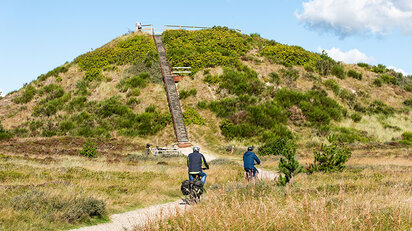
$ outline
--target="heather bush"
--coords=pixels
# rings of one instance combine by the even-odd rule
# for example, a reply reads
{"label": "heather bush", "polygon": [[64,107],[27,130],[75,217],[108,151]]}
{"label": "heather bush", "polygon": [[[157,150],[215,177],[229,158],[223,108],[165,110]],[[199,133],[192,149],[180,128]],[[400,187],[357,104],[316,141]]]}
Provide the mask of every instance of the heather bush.
{"label": "heather bush", "polygon": [[246,94],[253,95],[260,95],[264,88],[264,83],[259,80],[256,72],[246,67],[243,67],[242,70],[238,71],[231,69],[225,68],[223,75],[219,78],[221,78],[221,82],[219,84],[219,88],[226,89],[232,94],[238,95],[238,96]]}
{"label": "heather bush", "polygon": [[331,79],[329,79],[325,81],[324,84],[326,87],[334,92],[334,94],[338,96],[341,90],[340,86],[338,84],[335,80]]}
{"label": "heather bush", "polygon": [[0,140],[12,138],[11,137],[14,135],[8,131],[4,129],[1,123],[1,120],[0,122]]}
{"label": "heather bush", "polygon": [[373,84],[378,87],[382,87],[383,86],[383,82],[382,79],[378,78],[376,78],[375,80],[374,78]]}
{"label": "heather bush", "polygon": [[[332,75],[333,75],[339,78],[340,79],[345,79],[345,72],[344,67],[340,64],[336,64],[334,65],[333,66],[331,71]],[[348,71],[348,75],[349,77],[349,73]]]}
{"label": "heather bush", "polygon": [[279,85],[281,81],[280,82],[280,78],[279,76],[276,72],[272,72],[269,74],[270,80],[270,82],[275,83],[277,85]]}
{"label": "heather bush", "polygon": [[245,55],[249,48],[248,40],[244,39],[248,36],[242,36],[241,34],[224,27],[214,27],[210,29],[194,31],[178,30],[169,30],[164,32],[162,36],[167,50],[167,56],[171,66],[188,66],[192,67],[192,74],[195,74],[199,70],[204,68],[220,66],[233,66],[239,63],[239,58]]}
{"label": "heather bush", "polygon": [[356,112],[352,114],[351,117],[352,120],[357,123],[358,122],[360,122],[362,118],[362,114],[358,113],[356,113]]}
{"label": "heather bush", "polygon": [[198,91],[194,88],[193,88],[189,90],[185,90],[183,89],[179,91],[179,99],[185,99],[189,97],[190,96],[196,96],[197,92]]}
{"label": "heather bush", "polygon": [[220,81],[221,80],[219,76],[217,75],[206,74],[204,78],[203,77],[203,81],[211,85],[215,85],[219,83]]}
{"label": "heather bush", "polygon": [[298,46],[291,46],[277,43],[277,44],[267,46],[259,53],[262,55],[269,58],[274,62],[279,64],[290,65],[288,66],[298,65],[302,66],[308,63],[316,63],[320,59],[320,55],[315,53],[309,52]]}
{"label": "heather bush", "polygon": [[291,67],[286,69],[284,68],[280,69],[279,71],[283,79],[286,79],[290,81],[295,81],[297,80],[299,76],[299,72],[295,69]]}
{"label": "heather bush", "polygon": [[403,102],[403,104],[412,108],[412,98],[409,98],[407,99]]}
{"label": "heather bush", "polygon": [[14,98],[13,101],[15,103],[21,104],[25,104],[29,102],[33,99],[37,92],[37,90],[31,85],[27,85],[23,90],[20,95]]}
{"label": "heather bush", "polygon": [[359,73],[353,70],[349,70],[347,74],[348,76],[359,80],[362,80],[363,75],[361,74],[363,73]]}
{"label": "heather bush", "polygon": [[367,109],[369,113],[376,114],[383,114],[387,116],[393,115],[395,113],[395,109],[390,106],[387,105],[383,102],[378,100],[374,100],[369,106]]}
{"label": "heather bush", "polygon": [[193,108],[187,108],[183,113],[183,115],[185,122],[186,125],[196,124],[199,125],[205,125],[205,119],[199,115],[199,113]]}
{"label": "heather bush", "polygon": [[279,137],[274,139],[273,139],[266,142],[266,143],[259,147],[258,152],[258,154],[262,156],[272,155],[279,156],[277,155],[282,155],[284,151],[295,145],[293,141],[293,140],[283,137]]}

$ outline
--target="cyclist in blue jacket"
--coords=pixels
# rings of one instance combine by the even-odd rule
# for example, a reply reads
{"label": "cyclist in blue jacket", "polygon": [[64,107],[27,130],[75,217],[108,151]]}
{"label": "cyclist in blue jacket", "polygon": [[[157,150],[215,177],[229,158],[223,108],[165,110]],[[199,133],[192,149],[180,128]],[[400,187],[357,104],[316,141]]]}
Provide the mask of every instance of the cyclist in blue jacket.
{"label": "cyclist in blue jacket", "polygon": [[[251,152],[253,151],[253,147],[248,147],[248,148],[247,152],[244,153],[243,158],[244,164],[244,168],[245,172],[252,171],[253,173],[253,177],[255,178],[258,171],[255,166],[255,160],[258,165],[261,163],[261,162],[255,153]],[[246,177],[246,174],[245,175]]]}

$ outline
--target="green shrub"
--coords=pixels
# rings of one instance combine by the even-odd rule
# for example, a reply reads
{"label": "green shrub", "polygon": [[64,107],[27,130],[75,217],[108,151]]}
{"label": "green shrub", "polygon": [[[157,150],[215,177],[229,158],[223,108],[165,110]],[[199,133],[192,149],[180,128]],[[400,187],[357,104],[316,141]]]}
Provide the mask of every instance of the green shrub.
{"label": "green shrub", "polygon": [[127,93],[126,97],[137,96],[141,95],[140,94],[140,89],[136,88],[132,88],[134,89],[129,89],[128,93]]}
{"label": "green shrub", "polygon": [[205,119],[201,117],[197,111],[193,108],[187,108],[183,113],[184,118],[186,126],[187,125],[195,124],[200,125],[205,125]]}
{"label": "green shrub", "polygon": [[56,114],[59,110],[63,109],[65,103],[69,101],[71,97],[71,96],[70,92],[65,94],[63,89],[59,86],[56,88],[53,87],[49,89],[50,91],[45,90],[45,92],[48,92],[45,99],[39,102],[33,110],[32,116],[40,116],[44,115],[49,117]]}
{"label": "green shrub", "polygon": [[351,156],[351,151],[342,144],[338,144],[336,141],[329,139],[331,143],[330,145],[322,144],[319,152],[315,149],[313,150],[314,154],[314,163],[310,165],[308,171],[311,173],[316,171],[327,172],[331,172],[340,171],[345,168],[345,164]]}
{"label": "green shrub", "polygon": [[13,134],[8,131],[4,129],[1,123],[1,120],[0,123],[0,140],[12,138],[13,136]]}
{"label": "green shrub", "polygon": [[37,91],[33,86],[29,85],[27,85],[19,96],[15,97],[13,100],[14,103],[23,104],[25,104],[29,102],[33,99],[37,92]]}
{"label": "green shrub", "polygon": [[351,115],[351,119],[355,122],[356,122],[356,123],[361,121],[362,117],[363,116],[359,113],[354,113]]}
{"label": "green shrub", "polygon": [[199,70],[204,68],[220,66],[234,66],[239,64],[239,57],[246,55],[246,52],[250,49],[247,40],[241,34],[224,27],[214,27],[210,29],[194,31],[178,30],[169,30],[164,32],[162,36],[167,50],[167,54],[170,66],[190,66],[193,74]]}
{"label": "green shrub", "polygon": [[324,84],[326,87],[327,88],[333,91],[335,95],[337,95],[338,96],[341,90],[340,86],[338,84],[335,80],[331,79],[329,79],[325,81]]}
{"label": "green shrub", "polygon": [[148,81],[150,78],[150,77],[149,73],[145,72],[143,72],[138,75],[126,78],[123,78],[117,86],[117,87],[121,92],[125,92],[130,89],[141,88],[143,88],[147,86]]}
{"label": "green shrub", "polygon": [[87,140],[84,144],[82,150],[79,151],[79,154],[85,157],[92,158],[97,158],[98,156],[97,150],[97,146],[92,140],[88,139]]}
{"label": "green shrub", "polygon": [[204,78],[203,77],[203,81],[211,85],[215,85],[219,83],[220,81],[221,80],[219,76],[217,75],[206,74]]}
{"label": "green shrub", "polygon": [[59,73],[63,73],[67,72],[70,66],[70,64],[66,65],[67,64],[57,67],[45,74],[40,75],[38,78],[39,81],[44,81],[48,78],[52,76],[58,77]]}
{"label": "green shrub", "polygon": [[402,138],[399,142],[399,143],[407,145],[412,146],[412,132],[405,132],[402,134]]}
{"label": "green shrub", "polygon": [[382,79],[378,78],[376,78],[375,80],[374,78],[373,84],[378,87],[382,87],[383,86],[383,82]]}
{"label": "green shrub", "polygon": [[[339,64],[335,64],[334,66],[333,64],[332,71],[332,75],[333,75],[339,78],[340,79],[345,79],[345,71],[343,66]],[[348,77],[349,75],[350,70],[348,73]]]}
{"label": "green shrub", "polygon": [[141,100],[134,98],[136,97],[132,97],[128,99],[126,103],[128,105],[134,107],[142,102],[141,101]]}
{"label": "green shrub", "polygon": [[104,46],[93,51],[88,52],[76,58],[73,62],[78,64],[81,70],[85,71],[86,73],[85,79],[92,81],[101,78],[102,74],[102,70],[109,69],[116,65],[123,65],[128,63],[143,62],[147,57],[156,52],[154,41],[151,37],[143,35],[137,35],[115,43],[114,46]]}
{"label": "green shrub", "polygon": [[397,85],[398,83],[398,81],[396,77],[392,75],[388,74],[382,74],[381,76],[380,74],[380,78],[384,83],[388,84]]}
{"label": "green shrub", "polygon": [[357,142],[366,143],[370,141],[370,138],[368,137],[366,132],[358,130],[354,128],[339,127],[335,127],[333,130],[333,135],[335,140],[340,143],[353,143]]}
{"label": "green shrub", "polygon": [[302,66],[308,63],[314,63],[321,58],[319,54],[314,53],[307,51],[302,48],[298,46],[292,46],[276,43],[278,44],[266,46],[260,53],[262,55],[269,58],[274,62],[279,64],[292,65],[298,65]]}
{"label": "green shrub", "polygon": [[379,64],[377,66],[373,66],[372,69],[373,72],[378,73],[385,73],[387,70],[385,65]]}
{"label": "green shrub", "polygon": [[370,65],[366,63],[357,63],[358,66],[363,68],[368,69],[370,68]]}
{"label": "green shrub", "polygon": [[78,111],[82,110],[87,100],[88,99],[84,96],[79,96],[74,98],[66,105],[65,109],[70,112],[74,111],[74,110]]}
{"label": "green shrub", "polygon": [[359,73],[354,70],[349,70],[347,74],[348,76],[356,79],[361,80],[363,76],[362,73]]}
{"label": "green shrub", "polygon": [[286,79],[290,81],[295,81],[297,80],[299,76],[299,72],[295,69],[291,67],[286,69],[284,68],[280,69],[279,71],[283,79]]}
{"label": "green shrub", "polygon": [[331,71],[332,68],[335,63],[335,61],[329,57],[325,51],[322,51],[321,58],[317,60],[316,61],[316,68],[318,72],[319,73],[324,76],[328,75]]}
{"label": "green shrub", "polygon": [[308,63],[304,64],[304,69],[308,72],[314,72],[315,69],[314,66]]}
{"label": "green shrub", "polygon": [[205,109],[208,108],[208,103],[206,102],[208,101],[202,100],[197,103],[197,107],[201,109]]}
{"label": "green shrub", "polygon": [[238,96],[246,94],[253,95],[260,95],[264,88],[264,83],[259,80],[256,72],[246,67],[240,71],[236,71],[232,69],[225,68],[223,75],[221,77],[221,81],[218,88],[226,89],[232,94],[238,95]]}
{"label": "green shrub", "polygon": [[354,102],[356,98],[356,94],[353,93],[346,89],[341,89],[339,93],[339,97],[344,101],[345,101],[350,105],[352,105]]}
{"label": "green shrub", "polygon": [[84,96],[86,95],[90,95],[90,92],[88,90],[89,85],[89,81],[88,81],[84,79],[79,81],[76,84],[76,88],[77,88],[75,92],[76,95],[80,95]]}
{"label": "green shrub", "polygon": [[196,96],[197,92],[198,91],[194,88],[193,88],[189,90],[185,90],[183,89],[179,91],[179,99],[185,99],[189,97],[190,96]]}
{"label": "green shrub", "polygon": [[279,185],[285,186],[291,182],[292,178],[302,172],[303,168],[295,158],[296,152],[296,147],[294,146],[290,146],[285,149],[281,152],[282,157],[280,159],[278,166],[280,174],[279,179]]}
{"label": "green shrub", "polygon": [[374,114],[383,114],[387,116],[393,115],[395,113],[395,109],[387,105],[383,102],[378,100],[374,100],[369,106],[367,110],[371,113]]}
{"label": "green shrub", "polygon": [[275,139],[270,140],[263,145],[259,147],[258,152],[261,156],[273,155],[277,156],[278,155],[282,155],[285,150],[289,149],[293,146],[295,145],[292,140],[289,139],[284,137],[280,137]]}
{"label": "green shrub", "polygon": [[270,80],[271,82],[276,84],[277,85],[281,84],[280,83],[280,78],[278,74],[274,72],[272,72],[269,74]]}
{"label": "green shrub", "polygon": [[403,102],[403,104],[412,108],[412,98],[409,98],[407,99]]}

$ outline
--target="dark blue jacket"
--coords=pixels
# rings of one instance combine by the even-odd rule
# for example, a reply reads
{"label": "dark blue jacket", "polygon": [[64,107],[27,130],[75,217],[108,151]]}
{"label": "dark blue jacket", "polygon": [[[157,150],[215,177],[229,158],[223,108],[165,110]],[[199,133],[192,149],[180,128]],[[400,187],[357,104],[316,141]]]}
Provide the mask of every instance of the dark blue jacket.
{"label": "dark blue jacket", "polygon": [[197,152],[192,152],[194,153],[189,154],[187,160],[187,164],[189,169],[189,173],[194,173],[192,174],[199,173],[202,171],[202,165],[203,163],[208,170],[209,166],[206,161],[205,157],[201,153]]}
{"label": "dark blue jacket", "polygon": [[248,151],[244,153],[243,157],[244,165],[244,169],[254,169],[255,162],[256,160],[257,164],[260,164],[261,162],[255,154],[256,153],[250,152],[252,151]]}

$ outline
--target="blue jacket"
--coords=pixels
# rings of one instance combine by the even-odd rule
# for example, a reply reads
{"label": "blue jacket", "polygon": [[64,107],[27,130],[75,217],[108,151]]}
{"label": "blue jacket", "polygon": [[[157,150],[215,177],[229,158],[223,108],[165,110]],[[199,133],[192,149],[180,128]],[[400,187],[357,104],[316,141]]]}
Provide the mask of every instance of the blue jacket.
{"label": "blue jacket", "polygon": [[256,160],[257,164],[260,164],[261,162],[255,154],[256,153],[250,152],[252,151],[248,151],[244,153],[243,157],[244,165],[244,169],[254,169],[255,162]]}

